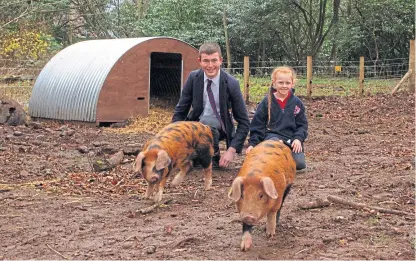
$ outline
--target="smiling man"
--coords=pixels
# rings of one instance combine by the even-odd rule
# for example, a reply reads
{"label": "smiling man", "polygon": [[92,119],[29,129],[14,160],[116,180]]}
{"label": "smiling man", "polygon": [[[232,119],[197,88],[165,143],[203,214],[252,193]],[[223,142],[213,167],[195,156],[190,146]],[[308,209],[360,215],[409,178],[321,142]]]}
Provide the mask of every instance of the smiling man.
{"label": "smiling man", "polygon": [[[175,109],[172,122],[185,120],[198,121],[210,126],[212,130],[214,139],[213,144],[214,148],[213,167],[227,167],[233,161],[235,154],[241,152],[246,138],[249,131],[249,119],[245,103],[240,89],[239,82],[232,76],[221,69],[223,59],[219,45],[215,43],[205,43],[200,47],[198,60],[202,69],[191,72],[183,88],[180,99]],[[227,148],[226,152],[221,155],[219,148],[219,140],[226,140]],[[237,120],[237,128],[234,127],[233,119]]]}

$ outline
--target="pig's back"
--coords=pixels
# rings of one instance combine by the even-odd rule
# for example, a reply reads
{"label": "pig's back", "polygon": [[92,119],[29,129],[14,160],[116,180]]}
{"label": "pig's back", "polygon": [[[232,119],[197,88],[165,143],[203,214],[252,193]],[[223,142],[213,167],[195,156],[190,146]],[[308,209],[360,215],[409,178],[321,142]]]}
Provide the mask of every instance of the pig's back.
{"label": "pig's back", "polygon": [[194,150],[201,150],[203,151],[212,146],[212,133],[210,127],[198,122],[188,121],[177,121],[166,126],[154,137],[145,145],[144,150],[153,148],[153,147],[165,150],[172,157],[179,157],[179,153],[184,157],[191,154]]}
{"label": "pig's back", "polygon": [[152,145],[161,147],[170,151],[175,152],[181,149],[185,148],[189,150],[193,150],[199,143],[206,144],[212,144],[212,136],[211,129],[207,126],[203,124],[198,122],[186,121],[180,121],[178,122],[171,123],[160,130],[156,135],[145,147]]}
{"label": "pig's back", "polygon": [[267,176],[273,179],[278,178],[283,174],[286,184],[292,184],[295,178],[296,170],[296,165],[289,148],[281,142],[272,140],[268,140],[262,142],[253,148],[249,154],[246,158],[243,164],[242,168],[240,172],[243,175],[253,174],[257,176]]}

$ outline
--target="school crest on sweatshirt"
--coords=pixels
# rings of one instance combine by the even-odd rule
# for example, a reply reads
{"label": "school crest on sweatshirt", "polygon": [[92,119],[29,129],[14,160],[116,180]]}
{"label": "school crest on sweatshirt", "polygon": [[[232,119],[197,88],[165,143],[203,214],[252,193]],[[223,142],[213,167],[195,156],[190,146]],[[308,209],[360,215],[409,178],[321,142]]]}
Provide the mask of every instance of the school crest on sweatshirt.
{"label": "school crest on sweatshirt", "polygon": [[294,115],[295,115],[299,114],[300,110],[300,106],[299,108],[296,104],[294,111]]}

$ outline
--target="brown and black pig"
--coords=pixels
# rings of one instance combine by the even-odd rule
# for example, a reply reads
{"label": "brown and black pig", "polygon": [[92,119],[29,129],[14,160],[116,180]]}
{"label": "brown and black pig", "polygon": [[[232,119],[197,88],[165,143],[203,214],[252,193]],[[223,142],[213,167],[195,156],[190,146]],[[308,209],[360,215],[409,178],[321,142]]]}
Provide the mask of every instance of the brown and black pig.
{"label": "brown and black pig", "polygon": [[280,215],[280,211],[285,198],[289,192],[296,175],[296,165],[291,153],[291,149],[279,141],[267,140],[254,147],[246,157],[242,166],[237,176],[233,182],[228,195],[236,204],[243,226],[243,233],[241,245],[241,250],[246,251],[252,246],[252,239],[251,232],[253,225],[267,215],[266,231],[266,235],[271,237],[275,235],[276,225]]}
{"label": "brown and black pig", "polygon": [[172,181],[170,185],[175,186],[181,183],[192,167],[192,161],[197,158],[204,169],[204,187],[206,190],[210,189],[212,182],[212,157],[214,152],[212,143],[213,139],[210,127],[198,122],[184,121],[179,121],[168,125],[164,128],[153,138],[146,143],[142,151],[137,156],[135,163],[134,171],[142,174],[148,184],[145,194],[145,198],[150,198],[154,191],[156,191],[154,198],[155,203],[161,201],[164,187],[171,171],[179,168],[179,171]]}

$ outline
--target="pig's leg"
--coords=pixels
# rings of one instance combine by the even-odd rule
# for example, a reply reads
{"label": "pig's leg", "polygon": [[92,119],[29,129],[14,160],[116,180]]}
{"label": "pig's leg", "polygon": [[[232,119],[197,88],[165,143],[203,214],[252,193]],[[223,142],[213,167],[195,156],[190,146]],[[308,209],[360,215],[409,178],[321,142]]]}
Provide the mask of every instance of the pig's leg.
{"label": "pig's leg", "polygon": [[174,178],[171,183],[171,186],[176,186],[180,184],[184,179],[186,175],[190,170],[192,166],[192,163],[189,161],[188,161],[184,163],[180,166],[180,171],[178,172]]}
{"label": "pig's leg", "polygon": [[275,235],[276,225],[276,218],[277,212],[272,211],[267,214],[266,232],[266,235],[269,237],[273,237]]}
{"label": "pig's leg", "polygon": [[281,209],[283,205],[284,201],[286,197],[290,191],[291,187],[291,184],[290,184],[286,187],[283,197],[282,204],[277,213],[276,218],[276,223],[277,225],[280,217],[280,215]]}
{"label": "pig's leg", "polygon": [[241,247],[240,245],[242,251],[248,251],[252,244],[252,237],[251,233],[253,225],[248,225],[244,223],[243,224],[243,234],[241,243]]}
{"label": "pig's leg", "polygon": [[204,188],[205,190],[209,190],[211,188],[212,182],[212,158],[211,156],[207,156],[205,157],[201,157],[200,160],[201,165],[204,169]]}
{"label": "pig's leg", "polygon": [[211,188],[212,182],[212,165],[211,163],[209,167],[204,169],[204,188],[205,190],[209,190]]}
{"label": "pig's leg", "polygon": [[167,179],[167,175],[163,177],[158,185],[158,190],[155,195],[154,200],[155,202],[159,202],[163,199],[162,198],[164,187],[166,183]]}
{"label": "pig's leg", "polygon": [[146,190],[144,198],[147,199],[149,199],[153,193],[155,185],[156,184],[148,184],[148,186]]}

